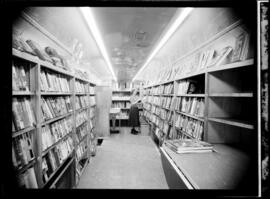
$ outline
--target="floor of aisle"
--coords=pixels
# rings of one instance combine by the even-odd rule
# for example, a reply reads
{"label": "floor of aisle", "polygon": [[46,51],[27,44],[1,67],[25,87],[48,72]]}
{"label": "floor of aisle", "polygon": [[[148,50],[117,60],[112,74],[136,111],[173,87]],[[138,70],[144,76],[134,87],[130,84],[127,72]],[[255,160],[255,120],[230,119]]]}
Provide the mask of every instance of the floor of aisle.
{"label": "floor of aisle", "polygon": [[102,145],[97,147],[97,153],[95,157],[91,159],[81,178],[77,188],[82,189],[115,189],[168,189],[168,185],[166,181],[159,152],[157,147],[149,136],[133,135],[130,132],[130,128],[122,128],[119,134],[113,134],[109,137],[104,139]]}

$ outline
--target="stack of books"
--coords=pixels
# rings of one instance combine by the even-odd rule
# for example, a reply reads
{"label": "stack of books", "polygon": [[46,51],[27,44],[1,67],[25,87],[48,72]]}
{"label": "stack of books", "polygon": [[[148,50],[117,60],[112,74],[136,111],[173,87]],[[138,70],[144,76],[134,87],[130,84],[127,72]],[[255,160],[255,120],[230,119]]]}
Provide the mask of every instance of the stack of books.
{"label": "stack of books", "polygon": [[176,139],[172,140],[167,140],[163,143],[175,152],[178,153],[182,154],[183,153],[195,153],[212,152],[213,150],[213,145],[209,143],[202,141],[191,139]]}

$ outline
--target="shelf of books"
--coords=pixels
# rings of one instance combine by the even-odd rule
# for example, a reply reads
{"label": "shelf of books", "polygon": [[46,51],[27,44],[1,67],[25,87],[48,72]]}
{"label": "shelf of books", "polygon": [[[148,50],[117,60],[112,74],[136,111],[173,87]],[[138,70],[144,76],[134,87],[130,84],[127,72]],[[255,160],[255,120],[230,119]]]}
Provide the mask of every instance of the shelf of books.
{"label": "shelf of books", "polygon": [[[120,126],[118,127],[124,126],[128,126],[128,124],[127,122],[130,108],[131,104],[130,98],[131,94],[131,90],[126,90],[126,89],[124,90],[113,90],[112,93],[112,103],[111,108],[120,108],[120,113],[116,115],[116,126]],[[112,126],[112,120],[110,120],[110,126]]]}
{"label": "shelf of books", "polygon": [[[230,158],[222,160],[228,164],[226,170],[233,173],[242,166],[246,166],[247,162],[251,161],[256,162],[248,164],[251,174],[245,173],[246,171],[241,170],[241,175],[253,176],[257,173],[256,166],[257,155],[256,112],[256,99],[257,83],[256,66],[253,59],[254,55],[251,34],[242,23],[238,22],[230,26],[218,36],[215,36],[202,46],[178,60],[166,71],[161,71],[157,82],[144,86],[143,107],[145,119],[152,127],[151,131],[157,140],[163,154],[167,154],[163,156],[170,158],[170,162],[176,164],[174,168],[180,169],[190,184],[186,187],[192,187],[196,189],[205,188],[232,189],[237,186],[226,177],[224,172],[220,172],[221,174],[219,181],[214,186],[211,178],[207,178],[203,185],[196,177],[196,170],[201,170],[205,171],[209,169],[200,168],[192,170],[188,168],[189,162],[193,165],[200,165],[201,161],[206,161],[211,164],[215,157],[221,158],[223,153],[230,152],[229,156],[236,158],[234,163],[230,163]],[[250,184],[254,183],[251,178],[247,178],[247,183]],[[222,185],[222,178],[230,184]],[[212,171],[220,170],[224,166],[214,163],[221,168]],[[211,169],[207,175],[212,176]],[[244,159],[248,161],[241,162],[240,159]],[[185,165],[181,163],[181,160],[185,161]],[[184,156],[178,155],[186,152]],[[239,161],[236,160],[239,155]]]}
{"label": "shelf of books", "polygon": [[[12,158],[18,181],[18,186],[26,188],[48,188],[57,187],[56,184],[61,181],[64,175],[77,176],[86,166],[85,162],[89,162],[90,141],[88,142],[91,134],[93,134],[95,101],[95,93],[94,89],[95,85],[84,78],[73,75],[70,71],[64,70],[45,61],[40,60],[35,56],[13,49],[12,64]],[[72,168],[75,162],[76,169]],[[73,186],[78,182],[72,182]],[[76,179],[72,176],[71,179]]]}

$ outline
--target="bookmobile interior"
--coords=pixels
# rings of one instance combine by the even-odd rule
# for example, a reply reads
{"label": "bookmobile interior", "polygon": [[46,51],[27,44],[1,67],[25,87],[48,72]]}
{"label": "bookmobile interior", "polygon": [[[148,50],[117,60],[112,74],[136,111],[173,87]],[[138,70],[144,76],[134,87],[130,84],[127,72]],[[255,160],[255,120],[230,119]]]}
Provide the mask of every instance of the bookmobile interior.
{"label": "bookmobile interior", "polygon": [[258,125],[258,65],[256,57],[256,19],[245,20],[247,16],[230,7],[25,7],[13,22],[12,28],[12,162],[15,174],[14,186],[24,189],[158,189],[176,189],[193,191],[208,190],[232,191],[237,195],[257,196],[260,191],[259,136]]}

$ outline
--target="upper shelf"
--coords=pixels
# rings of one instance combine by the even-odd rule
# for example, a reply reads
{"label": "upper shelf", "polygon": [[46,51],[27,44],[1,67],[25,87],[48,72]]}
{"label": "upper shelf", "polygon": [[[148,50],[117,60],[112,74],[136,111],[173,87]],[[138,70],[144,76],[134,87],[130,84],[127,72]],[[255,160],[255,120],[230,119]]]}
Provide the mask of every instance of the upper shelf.
{"label": "upper shelf", "polygon": [[32,62],[36,64],[39,64],[40,66],[54,71],[71,77],[75,77],[77,79],[91,84],[92,85],[97,85],[89,80],[79,77],[76,75],[72,74],[72,72],[67,71],[52,64],[48,62],[40,60],[38,57],[34,56],[24,52],[19,51],[16,49],[12,48],[12,55],[19,58]]}
{"label": "upper shelf", "polygon": [[152,84],[152,85],[145,86],[144,88],[148,88],[158,86],[164,84],[170,83],[176,81],[191,77],[199,75],[210,72],[215,72],[230,69],[236,68],[253,65],[254,63],[254,59],[248,59],[248,60],[237,62],[232,63],[218,66],[214,67],[206,68],[205,70],[193,73],[188,74],[184,74],[179,76],[173,80],[170,80],[165,82]]}

